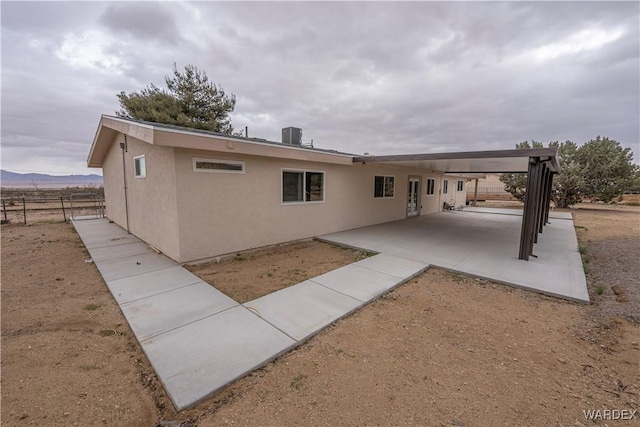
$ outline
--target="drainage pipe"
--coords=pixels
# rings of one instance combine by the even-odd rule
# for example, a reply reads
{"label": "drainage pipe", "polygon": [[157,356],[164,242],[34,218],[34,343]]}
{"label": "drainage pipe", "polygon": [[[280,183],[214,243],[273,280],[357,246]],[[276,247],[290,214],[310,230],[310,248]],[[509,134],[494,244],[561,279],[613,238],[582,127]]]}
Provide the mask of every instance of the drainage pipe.
{"label": "drainage pipe", "polygon": [[128,200],[127,185],[126,170],[125,153],[127,150],[127,135],[124,135],[124,142],[120,143],[120,146],[122,150],[123,173],[124,193],[125,204],[126,226],[126,230],[130,235],[129,222],[129,215]]}

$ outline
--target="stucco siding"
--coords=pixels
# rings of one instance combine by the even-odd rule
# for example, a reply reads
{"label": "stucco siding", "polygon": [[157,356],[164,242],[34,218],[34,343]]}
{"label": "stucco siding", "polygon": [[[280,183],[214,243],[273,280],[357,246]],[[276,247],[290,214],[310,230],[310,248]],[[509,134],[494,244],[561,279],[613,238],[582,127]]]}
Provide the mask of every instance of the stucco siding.
{"label": "stucco siding", "polygon": [[126,229],[126,216],[124,200],[124,189],[123,172],[122,153],[117,140],[116,135],[105,157],[102,167],[103,171],[104,190],[106,205],[106,216],[120,226]]}
{"label": "stucco siding", "polygon": [[[444,200],[451,204],[451,201],[455,201],[455,206],[465,206],[466,202],[466,178],[457,177],[455,176],[445,175],[445,178],[449,179],[450,185],[449,183],[450,188],[449,190],[450,196],[450,200]],[[461,191],[458,191],[458,180],[463,182]]]}
{"label": "stucco siding", "polygon": [[[434,173],[422,175],[421,186],[420,190],[422,195],[421,204],[422,204],[421,215],[433,214],[442,211],[442,203],[440,202],[441,196],[440,194],[441,190],[442,174]],[[427,194],[427,179],[434,179],[434,194],[431,195]]]}
{"label": "stucco siding", "polygon": [[[405,218],[407,207],[408,175],[421,175],[420,191],[425,192],[424,172],[378,165],[342,165],[269,158],[175,148],[175,159],[180,241],[180,261],[185,262],[283,242]],[[282,170],[320,171],[325,173],[325,193],[323,203],[282,204]],[[193,157],[220,160],[244,161],[244,173],[227,173],[193,172]],[[394,198],[374,198],[374,175],[393,175],[395,179]],[[438,207],[430,203],[421,213],[436,212]]]}
{"label": "stucco siding", "polygon": [[[160,147],[143,142],[133,138],[128,138],[128,151],[125,155],[126,159],[128,190],[129,221],[130,231],[141,239],[160,250],[173,259],[180,259],[179,228],[178,211],[176,205],[176,177],[175,173],[173,149],[166,147]],[[135,177],[134,158],[142,155],[145,156],[146,177],[142,178]]]}
{"label": "stucco siding", "polygon": [[[124,154],[126,175],[129,227],[131,233],[175,259],[180,258],[179,249],[178,221],[176,204],[175,179],[175,170],[173,162],[173,148],[158,147],[128,136],[127,150]],[[104,187],[107,217],[123,228],[127,229],[127,204],[125,198],[122,150],[119,144],[125,140],[123,134],[117,134],[105,156],[103,167]],[[134,157],[145,155],[146,178],[135,178]]]}

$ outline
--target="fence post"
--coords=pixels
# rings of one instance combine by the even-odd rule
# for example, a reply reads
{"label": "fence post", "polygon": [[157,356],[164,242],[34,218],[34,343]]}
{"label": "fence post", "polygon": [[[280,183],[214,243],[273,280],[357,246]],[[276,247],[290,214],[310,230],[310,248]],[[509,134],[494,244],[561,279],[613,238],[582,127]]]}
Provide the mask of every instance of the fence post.
{"label": "fence post", "polygon": [[60,198],[62,209],[64,221],[66,222],[66,214],[65,210],[63,197],[61,196]]}
{"label": "fence post", "polygon": [[4,221],[7,222],[8,222],[7,218],[6,201],[4,200],[2,200],[2,205],[4,217]]}
{"label": "fence post", "polygon": [[26,200],[24,196],[23,196],[22,200],[23,204],[23,209],[24,221],[24,225],[27,225],[26,205]]}

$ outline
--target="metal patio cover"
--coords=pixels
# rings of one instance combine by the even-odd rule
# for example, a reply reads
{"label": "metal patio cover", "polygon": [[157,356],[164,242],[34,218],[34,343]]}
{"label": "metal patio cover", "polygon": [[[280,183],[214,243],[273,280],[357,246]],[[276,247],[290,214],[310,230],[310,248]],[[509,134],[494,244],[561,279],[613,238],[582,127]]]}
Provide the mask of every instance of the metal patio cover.
{"label": "metal patio cover", "polygon": [[543,232],[543,228],[548,222],[553,176],[561,172],[555,147],[542,149],[516,150],[501,150],[443,153],[393,155],[377,156],[357,156],[353,158],[353,163],[382,163],[392,165],[422,169],[426,171],[453,174],[514,173],[527,173],[526,193],[520,239],[519,258],[528,261],[530,256],[534,256],[533,251],[534,243],[537,243],[538,234]]}

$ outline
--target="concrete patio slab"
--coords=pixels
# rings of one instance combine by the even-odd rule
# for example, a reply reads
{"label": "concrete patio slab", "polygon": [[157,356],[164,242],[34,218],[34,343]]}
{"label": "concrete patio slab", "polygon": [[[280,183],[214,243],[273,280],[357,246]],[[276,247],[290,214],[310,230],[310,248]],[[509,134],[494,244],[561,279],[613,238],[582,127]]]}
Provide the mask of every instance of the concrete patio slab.
{"label": "concrete patio slab", "polygon": [[[480,207],[468,206],[463,209],[467,212],[486,213],[501,214],[512,215],[516,215],[523,216],[523,209],[521,208],[512,209],[500,208],[492,208]],[[571,212],[561,212],[550,210],[549,214],[549,218],[562,219],[572,219],[572,215]]]}
{"label": "concrete patio slab", "polygon": [[200,282],[202,280],[180,266],[175,266],[142,274],[110,281],[106,283],[118,304],[122,304],[161,293],[166,292],[189,285]]}
{"label": "concrete patio slab", "polygon": [[236,301],[228,297],[205,282],[196,283],[120,305],[122,310],[138,340],[143,341],[160,334],[180,327],[238,305]]}
{"label": "concrete patio slab", "polygon": [[361,301],[335,291],[308,280],[246,303],[244,306],[266,321],[297,341],[303,341],[328,325],[341,318],[364,304]]}
{"label": "concrete patio slab", "polygon": [[506,284],[575,301],[588,302],[589,298],[573,223],[569,218],[550,218],[550,223],[538,237],[538,244],[533,248],[537,258],[533,257],[528,261],[518,260],[521,215],[467,211],[462,210],[430,215],[321,236],[321,240],[395,256]]}
{"label": "concrete patio slab", "polygon": [[175,407],[179,410],[192,406],[210,396],[229,383],[262,366],[296,345],[295,341],[242,306],[235,307],[142,342],[142,347],[165,387]]}
{"label": "concrete patio slab", "polygon": [[[498,245],[492,242],[490,251],[484,251],[464,259],[452,268],[456,271],[489,279],[505,284],[554,296],[588,303],[589,299],[581,258],[577,249],[578,245],[572,221],[557,220],[548,225],[544,235],[539,236],[539,240],[534,249],[539,258],[532,258],[528,261],[523,261],[514,256],[512,247],[507,244]],[[576,250],[567,250],[567,243],[573,240]]]}
{"label": "concrete patio slab", "polygon": [[399,281],[398,277],[392,276],[369,269],[361,267],[355,263],[310,279],[312,281],[333,290],[357,299],[363,303],[374,299],[391,290],[404,281]]}
{"label": "concrete patio slab", "polygon": [[176,262],[163,255],[153,252],[150,253],[112,260],[104,261],[96,263],[96,265],[100,271],[103,277],[107,282],[121,278],[134,276],[150,272],[156,270],[177,266]]}

